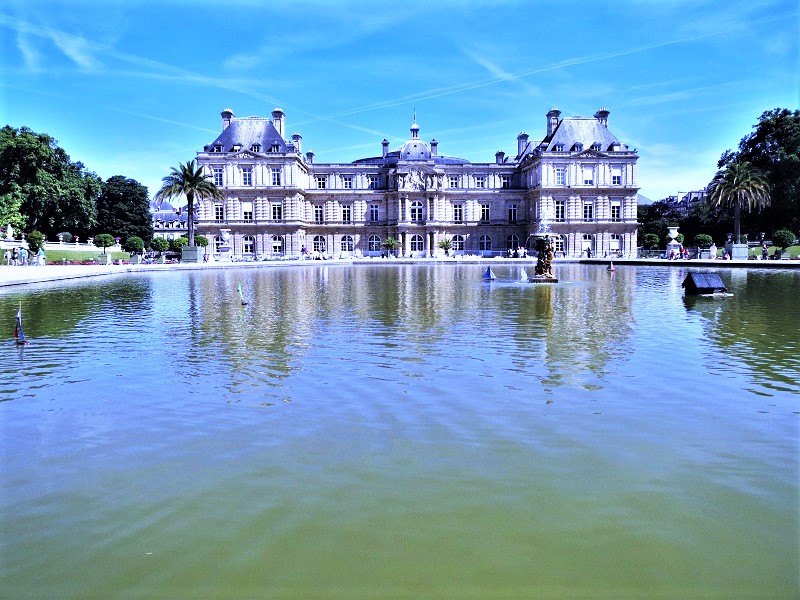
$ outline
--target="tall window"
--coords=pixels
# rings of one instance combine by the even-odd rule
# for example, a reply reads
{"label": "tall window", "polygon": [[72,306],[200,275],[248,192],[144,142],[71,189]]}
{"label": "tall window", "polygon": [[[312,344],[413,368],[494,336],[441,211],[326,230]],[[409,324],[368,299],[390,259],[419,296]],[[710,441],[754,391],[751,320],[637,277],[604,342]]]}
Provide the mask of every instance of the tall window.
{"label": "tall window", "polygon": [[566,185],[566,170],[563,168],[556,168],[555,175],[556,185]]}
{"label": "tall window", "polygon": [[411,252],[420,252],[424,251],[424,241],[421,235],[416,234],[411,237],[410,248]]}
{"label": "tall window", "polygon": [[457,188],[458,186],[458,177],[456,176],[450,176],[448,177],[449,187],[452,188]]}
{"label": "tall window", "polygon": [[252,168],[248,167],[242,167],[242,181],[244,186],[252,186]]}
{"label": "tall window", "polygon": [[223,185],[223,167],[213,167],[213,179],[214,185],[219,187]]}
{"label": "tall window", "polygon": [[621,205],[620,201],[612,201],[611,206],[611,221],[621,221]]}
{"label": "tall window", "polygon": [[484,234],[480,236],[479,241],[479,250],[484,251],[488,251],[492,249],[492,242],[490,236]]}
{"label": "tall window", "polygon": [[353,237],[349,235],[344,235],[341,239],[340,247],[342,252],[353,252],[354,244]]}
{"label": "tall window", "polygon": [[517,220],[517,204],[512,204],[508,206],[508,216],[509,224],[516,224]]}
{"label": "tall window", "polygon": [[376,235],[370,235],[368,241],[368,250],[371,252],[379,252],[381,249],[381,238]]}
{"label": "tall window", "polygon": [[455,251],[463,251],[465,243],[463,235],[457,234],[452,237],[452,249]]}
{"label": "tall window", "polygon": [[413,201],[411,204],[411,221],[422,221],[422,201]]}
{"label": "tall window", "polygon": [[583,185],[593,185],[594,183],[593,174],[593,170],[590,168],[583,168]]}
{"label": "tall window", "polygon": [[372,222],[379,222],[379,204],[371,204],[369,208],[370,220]]}
{"label": "tall window", "polygon": [[242,209],[242,217],[243,221],[248,222],[253,222],[253,201],[244,201],[241,203]]}
{"label": "tall window", "polygon": [[480,206],[481,212],[481,216],[480,220],[483,221],[488,222],[490,219],[490,205],[488,204],[481,204]]}
{"label": "tall window", "polygon": [[563,253],[564,251],[564,240],[560,236],[553,238],[553,251]]}
{"label": "tall window", "polygon": [[271,206],[272,220],[283,220],[282,209],[282,204],[278,203],[273,203]]}
{"label": "tall window", "polygon": [[377,189],[378,187],[378,176],[374,175],[368,175],[367,178],[368,188],[371,189]]}
{"label": "tall window", "polygon": [[315,223],[324,223],[324,210],[322,205],[314,205],[314,219]]}
{"label": "tall window", "polygon": [[343,188],[346,189],[352,189],[353,187],[353,176],[351,175],[347,175],[343,176]]}
{"label": "tall window", "polygon": [[510,176],[508,175],[501,175],[500,177],[501,187],[505,189],[510,188]]}
{"label": "tall window", "polygon": [[278,235],[274,235],[272,238],[272,252],[276,254],[282,254],[284,251],[284,238]]}
{"label": "tall window", "polygon": [[272,167],[271,170],[271,182],[273,186],[281,186],[281,169],[278,167]]}
{"label": "tall window", "polygon": [[319,189],[325,189],[327,186],[327,177],[324,175],[316,175],[315,178],[316,188]]}
{"label": "tall window", "polygon": [[218,203],[214,205],[214,220],[221,223],[224,219],[224,207],[222,203]]}
{"label": "tall window", "polygon": [[622,179],[621,174],[612,174],[612,185],[621,185],[622,183]]}
{"label": "tall window", "polygon": [[512,234],[506,237],[506,249],[514,250],[519,248],[519,239],[516,235]]}
{"label": "tall window", "polygon": [[556,221],[564,221],[566,212],[566,204],[565,200],[555,200],[555,213],[554,217]]}
{"label": "tall window", "polygon": [[255,242],[254,237],[249,235],[245,235],[242,240],[242,245],[243,243],[242,250],[243,254],[254,254]]}
{"label": "tall window", "polygon": [[221,252],[221,248],[223,245],[223,241],[221,237],[222,236],[214,236],[213,241],[213,248],[215,253],[217,253]]}
{"label": "tall window", "polygon": [[341,209],[342,211],[342,223],[350,223],[352,220],[352,205],[342,205]]}
{"label": "tall window", "polygon": [[453,204],[453,218],[454,222],[459,223],[463,223],[463,204]]}
{"label": "tall window", "polygon": [[325,252],[326,246],[324,237],[318,235],[313,238],[312,245],[312,250],[316,252]]}
{"label": "tall window", "polygon": [[485,186],[485,176],[480,175],[482,176],[476,176],[475,179],[476,188],[484,188]]}
{"label": "tall window", "polygon": [[593,210],[594,206],[592,202],[588,201],[584,201],[583,206],[583,219],[586,221],[590,221],[594,219]]}
{"label": "tall window", "polygon": [[618,234],[611,234],[610,239],[610,252],[617,255],[621,254],[621,236]]}
{"label": "tall window", "polygon": [[592,250],[593,241],[593,237],[589,234],[583,234],[582,238],[582,242],[581,250],[588,255],[588,251]]}

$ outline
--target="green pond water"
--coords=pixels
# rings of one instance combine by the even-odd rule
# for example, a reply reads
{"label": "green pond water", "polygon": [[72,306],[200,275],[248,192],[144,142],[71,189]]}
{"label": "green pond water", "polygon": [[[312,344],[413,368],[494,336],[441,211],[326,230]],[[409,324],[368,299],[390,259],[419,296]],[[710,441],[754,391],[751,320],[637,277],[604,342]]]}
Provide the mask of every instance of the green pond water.
{"label": "green pond water", "polygon": [[[481,265],[397,265],[386,262],[372,266],[330,265],[141,274],[0,289],[0,317],[9,331],[0,364],[0,598],[344,598],[800,598],[800,271],[719,270],[733,298],[687,299],[680,288],[688,267],[618,267],[613,274],[598,265],[557,264],[558,285],[521,284],[521,265],[492,263],[498,281],[483,282]],[[18,349],[9,338],[21,302],[29,345]],[[240,283],[248,305],[242,306],[236,289]]]}

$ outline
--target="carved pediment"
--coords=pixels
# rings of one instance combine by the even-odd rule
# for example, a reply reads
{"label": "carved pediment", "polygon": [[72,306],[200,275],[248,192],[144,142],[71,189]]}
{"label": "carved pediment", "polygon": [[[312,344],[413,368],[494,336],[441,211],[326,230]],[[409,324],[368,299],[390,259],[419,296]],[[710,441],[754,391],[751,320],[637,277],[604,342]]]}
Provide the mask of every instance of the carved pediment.
{"label": "carved pediment", "polygon": [[592,158],[593,157],[599,158],[608,156],[605,153],[599,152],[590,148],[578,153],[577,156],[588,157]]}

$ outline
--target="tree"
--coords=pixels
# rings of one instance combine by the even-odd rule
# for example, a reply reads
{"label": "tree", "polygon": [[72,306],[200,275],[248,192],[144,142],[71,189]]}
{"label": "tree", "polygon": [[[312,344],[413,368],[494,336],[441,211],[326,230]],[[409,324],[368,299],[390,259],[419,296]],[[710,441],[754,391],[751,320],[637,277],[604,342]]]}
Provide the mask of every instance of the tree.
{"label": "tree", "polygon": [[180,252],[182,248],[188,245],[188,239],[182,236],[181,237],[172,239],[169,240],[169,249],[176,252]]}
{"label": "tree", "polygon": [[132,254],[139,253],[144,250],[144,243],[143,239],[137,236],[131,236],[126,239],[124,246],[124,250]]}
{"label": "tree", "polygon": [[195,238],[195,243],[197,246],[205,248],[209,245],[209,241],[207,237],[202,235],[196,235]]}
{"label": "tree", "polygon": [[785,249],[794,244],[797,238],[792,231],[785,229],[781,229],[774,232],[771,238],[772,244],[782,249]]}
{"label": "tree", "polygon": [[163,178],[162,188],[156,193],[155,198],[159,202],[184,195],[187,200],[188,246],[195,246],[194,231],[194,200],[213,199],[224,199],[224,194],[211,180],[211,176],[203,174],[203,166],[195,166],[195,161],[191,160],[185,164],[179,163],[178,168],[172,168],[171,174]]}
{"label": "tree", "polygon": [[383,241],[382,246],[385,248],[391,253],[397,250],[401,246],[401,242],[395,238],[391,237],[388,237]]}
{"label": "tree", "polygon": [[104,255],[106,252],[106,248],[112,246],[116,243],[114,237],[111,235],[106,233],[102,233],[94,236],[93,242],[96,247],[102,247]]}
{"label": "tree", "polygon": [[162,254],[167,251],[170,247],[169,241],[167,239],[159,237],[151,239],[150,247],[154,250]]}
{"label": "tree", "polygon": [[659,236],[653,233],[645,233],[642,237],[642,242],[645,247],[649,249],[653,249],[658,247],[660,242]]}
{"label": "tree", "polygon": [[88,172],[80,162],[73,163],[68,155],[50,135],[36,133],[26,127],[18,129],[6,126],[0,130],[0,212],[7,213],[6,221],[42,231],[47,237],[65,229],[84,235],[94,231],[96,212],[95,202],[100,193],[100,180],[95,174]]}
{"label": "tree", "polygon": [[102,191],[97,200],[97,229],[101,231],[108,231],[117,236],[127,239],[133,236],[146,240],[152,239],[152,220],[147,187],[134,180],[117,174],[102,183]]}
{"label": "tree", "polygon": [[770,191],[769,184],[763,174],[752,166],[748,161],[741,159],[735,159],[727,164],[724,168],[718,171],[708,187],[708,203],[717,206],[732,206],[734,210],[734,243],[739,244],[741,240],[740,222],[742,209],[747,209],[749,213],[756,208],[760,209],[770,205]]}
{"label": "tree", "polygon": [[740,140],[738,152],[725,151],[720,159],[717,167],[722,167],[738,159],[745,159],[764,174],[770,185],[771,207],[750,218],[751,231],[767,232],[786,227],[795,231],[800,230],[800,110],[791,110],[784,108],[776,108],[762,113],[757,124],[753,126],[754,131]]}
{"label": "tree", "polygon": [[700,233],[695,235],[693,240],[695,245],[700,248],[708,248],[712,245],[713,241],[713,237],[707,234]]}
{"label": "tree", "polygon": [[31,255],[36,255],[40,249],[44,246],[45,238],[41,232],[34,230],[27,235],[28,247]]}

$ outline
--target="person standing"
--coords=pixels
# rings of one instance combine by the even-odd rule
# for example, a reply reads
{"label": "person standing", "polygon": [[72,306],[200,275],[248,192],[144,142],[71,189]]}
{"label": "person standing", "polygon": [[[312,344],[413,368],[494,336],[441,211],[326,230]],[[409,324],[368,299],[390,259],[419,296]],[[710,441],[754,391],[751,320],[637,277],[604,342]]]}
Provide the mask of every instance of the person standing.
{"label": "person standing", "polygon": [[28,262],[28,251],[25,247],[21,247],[19,251],[20,263],[21,266],[27,266]]}
{"label": "person standing", "polygon": [[11,252],[7,249],[6,248],[4,255],[4,259],[5,263],[7,266],[11,264]]}
{"label": "person standing", "polygon": [[761,254],[762,260],[768,260],[768,248],[766,242],[762,242],[762,250]]}
{"label": "person standing", "polygon": [[13,266],[17,266],[18,262],[18,254],[17,249],[18,248],[14,247],[11,252],[11,263]]}

